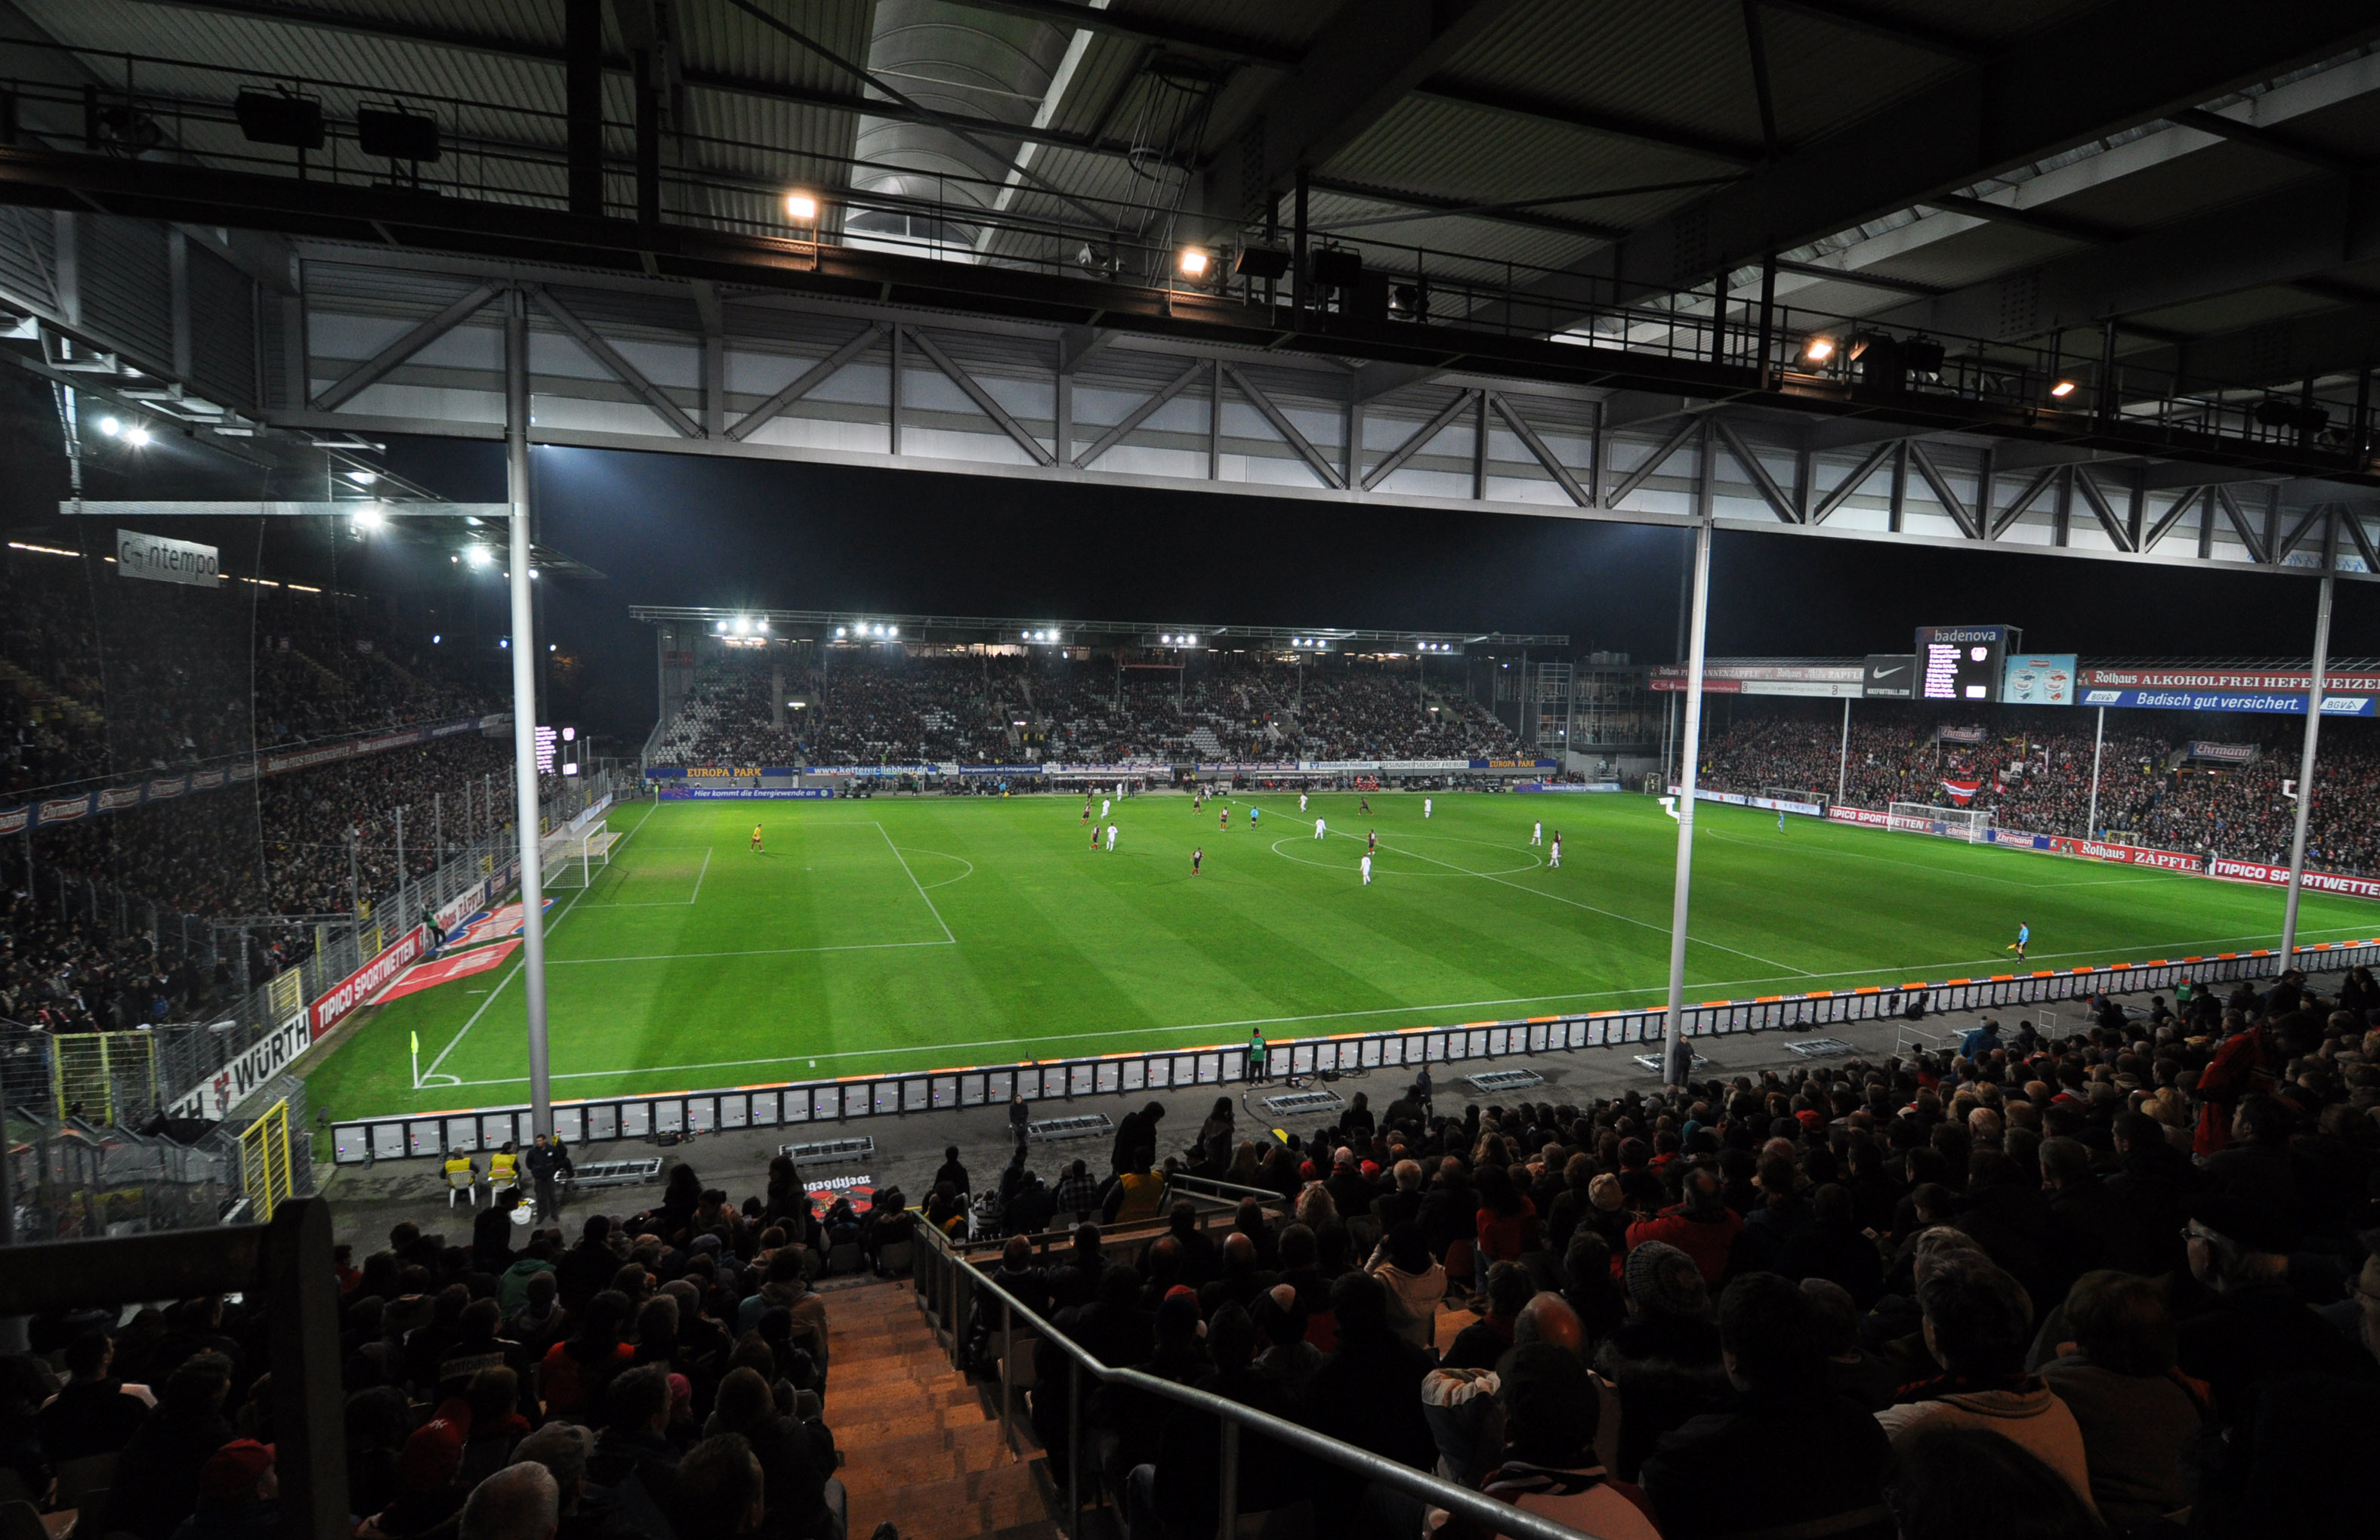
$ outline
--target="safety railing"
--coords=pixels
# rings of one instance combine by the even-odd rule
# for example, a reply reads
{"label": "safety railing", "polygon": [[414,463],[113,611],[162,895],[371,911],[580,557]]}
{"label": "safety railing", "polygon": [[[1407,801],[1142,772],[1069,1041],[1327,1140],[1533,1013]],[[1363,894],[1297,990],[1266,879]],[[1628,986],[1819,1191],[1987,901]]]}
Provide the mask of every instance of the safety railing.
{"label": "safety railing", "polygon": [[989,1304],[998,1308],[1002,1346],[1001,1423],[1002,1440],[1016,1449],[1013,1368],[1020,1326],[1030,1340],[1048,1343],[1066,1360],[1067,1419],[1063,1530],[1077,1534],[1082,1510],[1083,1395],[1085,1381],[1121,1387],[1215,1417],[1220,1432],[1216,1533],[1219,1540],[1232,1540],[1238,1530],[1240,1444],[1244,1437],[1262,1437],[1368,1482],[1376,1483],[1476,1523],[1488,1532],[1529,1540],[1577,1540],[1584,1533],[1238,1402],[1129,1368],[1110,1368],[953,1250],[932,1227],[919,1226],[916,1265],[922,1286],[917,1291],[922,1309],[929,1299],[946,1303],[936,1327],[948,1337],[954,1367],[965,1358],[965,1322]]}
{"label": "safety railing", "polygon": [[343,1419],[338,1286],[332,1258],[332,1222],[327,1202],[319,1197],[284,1201],[269,1223],[225,1225],[183,1232],[46,1242],[9,1246],[0,1274],[0,1316],[227,1293],[241,1293],[270,1323],[267,1395],[278,1453],[280,1533],[289,1540],[345,1540],[350,1533]]}

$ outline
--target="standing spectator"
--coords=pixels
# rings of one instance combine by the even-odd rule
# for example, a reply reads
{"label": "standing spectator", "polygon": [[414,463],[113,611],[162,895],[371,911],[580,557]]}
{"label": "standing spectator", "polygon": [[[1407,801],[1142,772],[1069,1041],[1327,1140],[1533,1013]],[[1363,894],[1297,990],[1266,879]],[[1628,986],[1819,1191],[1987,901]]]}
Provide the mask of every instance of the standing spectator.
{"label": "standing spectator", "polygon": [[68,1344],[65,1356],[70,1380],[37,1414],[42,1448],[51,1460],[60,1462],[120,1451],[127,1446],[150,1413],[150,1401],[130,1392],[111,1372],[115,1346],[103,1331],[91,1330]]}
{"label": "standing spectator", "polygon": [[103,1533],[127,1532],[146,1540],[164,1540],[195,1509],[200,1471],[214,1451],[233,1440],[234,1429],[222,1413],[233,1375],[230,1361],[216,1352],[200,1352],[184,1361],[166,1380],[159,1406],[125,1447],[120,1469],[139,1473],[138,1480],[119,1480],[114,1487]]}
{"label": "standing spectator", "polygon": [[533,1182],[540,1223],[558,1222],[561,1213],[560,1182],[571,1176],[573,1166],[568,1152],[559,1142],[540,1133],[526,1158],[526,1165]]}

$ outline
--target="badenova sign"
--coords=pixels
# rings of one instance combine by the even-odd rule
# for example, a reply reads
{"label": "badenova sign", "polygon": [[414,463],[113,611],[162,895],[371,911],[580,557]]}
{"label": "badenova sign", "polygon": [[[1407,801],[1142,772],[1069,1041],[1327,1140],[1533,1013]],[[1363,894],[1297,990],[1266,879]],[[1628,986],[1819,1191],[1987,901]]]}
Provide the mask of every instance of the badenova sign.
{"label": "badenova sign", "polygon": [[219,555],[215,547],[118,528],[117,533],[117,565],[122,576],[210,588],[221,586]]}

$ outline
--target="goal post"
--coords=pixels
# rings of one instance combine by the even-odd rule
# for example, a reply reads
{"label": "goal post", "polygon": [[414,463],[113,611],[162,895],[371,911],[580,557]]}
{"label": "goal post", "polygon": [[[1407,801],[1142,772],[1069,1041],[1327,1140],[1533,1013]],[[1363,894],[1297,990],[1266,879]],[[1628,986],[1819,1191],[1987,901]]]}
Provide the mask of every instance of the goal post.
{"label": "goal post", "polygon": [[1995,824],[1990,809],[1949,807],[1918,803],[1894,802],[1888,808],[1888,823],[1891,829],[1980,843],[1987,838]]}
{"label": "goal post", "polygon": [[608,830],[606,819],[599,819],[580,829],[550,834],[540,841],[540,863],[543,886],[547,891],[586,889],[608,865],[611,849],[620,837]]}
{"label": "goal post", "polygon": [[1806,788],[1766,785],[1761,788],[1760,794],[1768,800],[1815,806],[1823,814],[1830,800],[1828,794]]}

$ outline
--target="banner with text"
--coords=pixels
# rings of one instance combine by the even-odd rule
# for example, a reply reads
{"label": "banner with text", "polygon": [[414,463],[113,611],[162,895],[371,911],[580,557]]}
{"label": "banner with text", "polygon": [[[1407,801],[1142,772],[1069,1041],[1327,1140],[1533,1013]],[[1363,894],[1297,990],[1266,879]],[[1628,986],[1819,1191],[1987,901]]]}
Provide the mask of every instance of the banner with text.
{"label": "banner with text", "polygon": [[306,1013],[292,1015],[270,1033],[165,1110],[166,1118],[220,1121],[231,1108],[236,1107],[288,1067],[310,1047],[314,1039]]}
{"label": "banner with text", "polygon": [[309,1009],[311,1036],[317,1038],[329,1031],[421,955],[425,932],[417,925],[343,980],[326,988]]}

